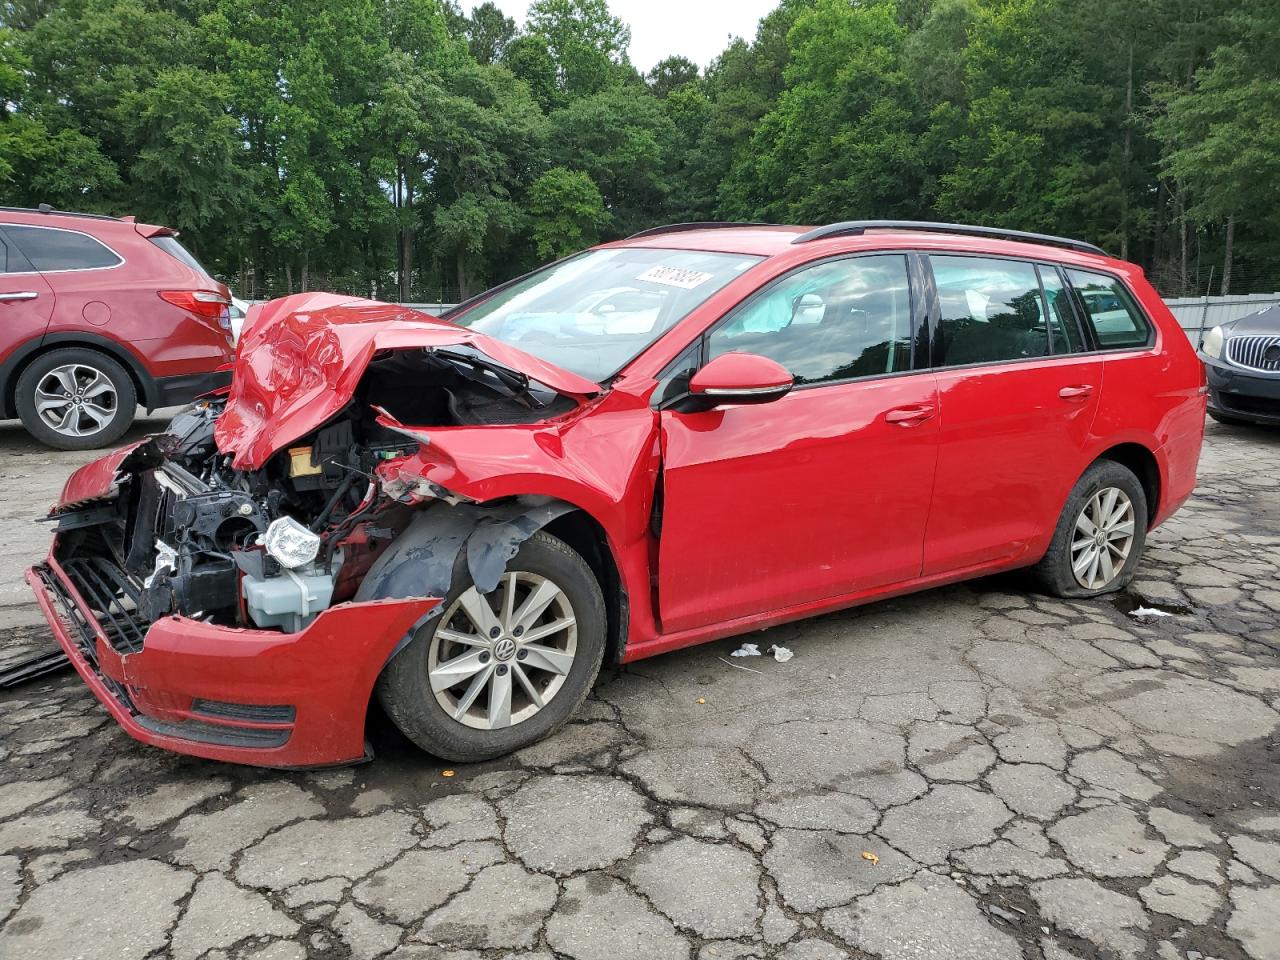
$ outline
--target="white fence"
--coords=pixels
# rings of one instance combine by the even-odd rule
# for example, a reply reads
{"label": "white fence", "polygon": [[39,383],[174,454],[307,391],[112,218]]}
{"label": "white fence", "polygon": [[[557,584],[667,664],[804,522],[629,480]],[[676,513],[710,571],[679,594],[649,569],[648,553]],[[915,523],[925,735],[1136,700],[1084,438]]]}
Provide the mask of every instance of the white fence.
{"label": "white fence", "polygon": [[1280,304],[1280,293],[1260,294],[1165,299],[1166,303],[1184,330],[1195,340],[1201,328],[1207,329]]}

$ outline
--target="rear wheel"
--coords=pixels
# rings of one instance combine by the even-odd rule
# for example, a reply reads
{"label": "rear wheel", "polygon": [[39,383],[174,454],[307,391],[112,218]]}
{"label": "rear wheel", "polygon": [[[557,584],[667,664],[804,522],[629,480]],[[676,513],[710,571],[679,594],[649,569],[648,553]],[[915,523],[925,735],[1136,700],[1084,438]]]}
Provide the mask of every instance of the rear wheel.
{"label": "rear wheel", "polygon": [[1049,592],[1060,597],[1090,597],[1121,590],[1132,580],[1144,548],[1148,519],[1148,506],[1144,489],[1136,476],[1126,467],[1111,460],[1100,460],[1088,469],[1072,491],[1062,512],[1048,551],[1034,570],[1039,582]]}
{"label": "rear wheel", "polygon": [[122,365],[106,355],[87,348],[58,348],[38,357],[24,369],[16,385],[17,412],[27,430],[45,445],[65,450],[84,450],[111,445],[126,432],[133,420],[137,405],[137,395],[132,379]]}
{"label": "rear wheel", "polygon": [[378,696],[388,715],[405,735],[425,750],[447,760],[466,763],[490,759],[527,746],[551,734],[577,710],[596,679],[604,654],[606,623],[602,593],[591,569],[575,551],[553,536],[540,531],[523,544],[493,593],[481,595],[465,574],[451,588],[441,615],[429,621],[391,662],[378,682]]}

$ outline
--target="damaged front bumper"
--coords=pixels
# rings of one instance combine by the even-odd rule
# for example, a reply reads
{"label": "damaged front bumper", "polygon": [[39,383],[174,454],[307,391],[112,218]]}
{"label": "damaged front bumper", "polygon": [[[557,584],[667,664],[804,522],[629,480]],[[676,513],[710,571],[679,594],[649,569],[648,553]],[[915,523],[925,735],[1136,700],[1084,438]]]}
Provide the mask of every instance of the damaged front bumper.
{"label": "damaged front bumper", "polygon": [[364,734],[365,717],[376,677],[400,643],[441,601],[421,598],[345,603],[321,612],[306,628],[296,633],[228,627],[171,615],[149,625],[115,607],[99,618],[84,593],[102,589],[97,570],[66,571],[52,552],[45,562],[28,570],[27,577],[53,633],[82,678],[123,729],[136,740],[169,750],[220,761],[270,767],[318,767],[358,762],[368,757]]}

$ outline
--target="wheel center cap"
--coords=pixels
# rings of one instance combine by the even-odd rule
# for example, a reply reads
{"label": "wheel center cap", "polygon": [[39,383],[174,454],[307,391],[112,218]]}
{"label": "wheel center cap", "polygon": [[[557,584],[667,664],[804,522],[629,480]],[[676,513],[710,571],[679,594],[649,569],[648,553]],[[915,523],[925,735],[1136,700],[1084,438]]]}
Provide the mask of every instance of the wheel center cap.
{"label": "wheel center cap", "polygon": [[493,654],[496,660],[505,662],[513,658],[516,652],[516,643],[511,638],[503,638],[494,645]]}
{"label": "wheel center cap", "polygon": [[1106,544],[1108,538],[1105,531],[1099,530],[1095,536],[1095,541],[1098,546],[1102,546]]}

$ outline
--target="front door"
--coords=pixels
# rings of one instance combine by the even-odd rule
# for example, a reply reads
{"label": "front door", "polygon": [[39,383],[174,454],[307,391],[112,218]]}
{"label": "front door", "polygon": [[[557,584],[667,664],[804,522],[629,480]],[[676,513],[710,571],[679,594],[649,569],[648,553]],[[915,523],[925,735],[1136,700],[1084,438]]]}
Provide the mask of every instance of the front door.
{"label": "front door", "polygon": [[1102,389],[1103,364],[1098,354],[1090,354],[1057,267],[1014,260],[964,256],[932,256],[931,261],[941,312],[935,347],[942,424],[935,491],[925,544],[924,574],[940,574],[995,562],[1022,559],[1050,537],[1067,494],[1076,480]]}
{"label": "front door", "polygon": [[704,359],[735,351],[764,355],[786,366],[797,382],[789,396],[766,405],[728,407],[691,414],[668,409],[661,413],[664,504],[660,534],[658,592],[664,634],[735,620],[911,579],[920,575],[924,532],[933,480],[939,428],[937,387],[931,371],[912,371],[915,328],[906,256],[876,255],[828,261],[801,269],[773,283],[722,320],[706,337]]}

